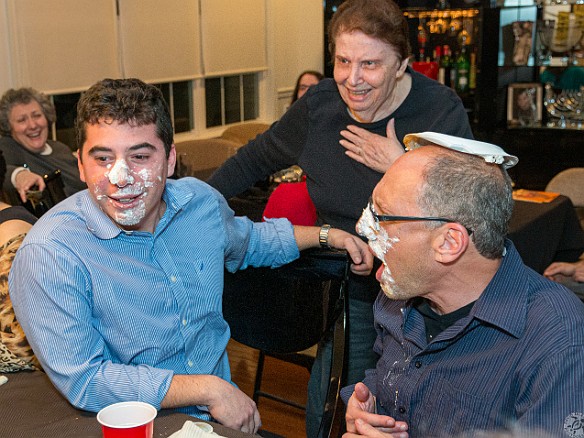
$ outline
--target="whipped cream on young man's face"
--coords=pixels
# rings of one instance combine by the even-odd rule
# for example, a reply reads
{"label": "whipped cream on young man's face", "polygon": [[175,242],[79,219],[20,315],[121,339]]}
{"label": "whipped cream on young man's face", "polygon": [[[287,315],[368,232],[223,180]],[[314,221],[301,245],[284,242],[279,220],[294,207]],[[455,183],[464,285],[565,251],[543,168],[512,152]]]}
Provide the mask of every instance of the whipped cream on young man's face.
{"label": "whipped cream on young man's face", "polygon": [[120,124],[114,121],[109,123],[102,122],[87,125],[82,159],[79,163],[81,179],[86,182],[90,193],[103,212],[114,222],[127,230],[153,232],[166,207],[162,199],[167,177],[173,173],[176,154],[173,146],[167,159],[163,142],[156,135],[156,124],[135,126],[128,124]]}

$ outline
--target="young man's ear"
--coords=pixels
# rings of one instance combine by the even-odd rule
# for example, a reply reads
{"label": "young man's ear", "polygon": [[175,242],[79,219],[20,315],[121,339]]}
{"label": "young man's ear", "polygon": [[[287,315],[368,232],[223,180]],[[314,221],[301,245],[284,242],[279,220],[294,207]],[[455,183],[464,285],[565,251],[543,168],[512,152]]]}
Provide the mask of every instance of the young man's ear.
{"label": "young man's ear", "polygon": [[176,170],[175,165],[176,167],[176,151],[175,144],[172,144],[171,147],[168,158],[167,177],[171,177],[175,172]]}

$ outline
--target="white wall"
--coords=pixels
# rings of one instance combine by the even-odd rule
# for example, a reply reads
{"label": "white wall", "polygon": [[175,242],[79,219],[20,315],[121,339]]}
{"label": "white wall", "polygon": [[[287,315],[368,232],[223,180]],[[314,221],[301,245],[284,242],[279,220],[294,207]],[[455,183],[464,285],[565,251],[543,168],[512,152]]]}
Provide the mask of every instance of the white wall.
{"label": "white wall", "polygon": [[273,77],[272,89],[275,93],[276,105],[276,118],[282,114],[284,109],[288,104],[298,75],[305,70],[315,70],[323,72],[324,64],[324,10],[322,0],[296,0],[292,1],[280,0],[269,0],[270,14],[268,22],[269,30],[267,34],[273,36],[269,44],[269,56],[272,61]]}
{"label": "white wall", "polygon": [[0,63],[0,95],[7,89],[11,87],[12,84],[9,57],[9,39],[6,10],[6,0],[0,0],[0,60],[2,60]]}

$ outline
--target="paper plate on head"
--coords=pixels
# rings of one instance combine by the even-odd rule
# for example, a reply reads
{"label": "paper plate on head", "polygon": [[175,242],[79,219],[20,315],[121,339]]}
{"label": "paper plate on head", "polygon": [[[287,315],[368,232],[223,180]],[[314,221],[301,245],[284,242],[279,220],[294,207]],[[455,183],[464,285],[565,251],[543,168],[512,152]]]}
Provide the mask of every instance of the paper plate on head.
{"label": "paper plate on head", "polygon": [[436,145],[444,147],[460,152],[483,157],[486,162],[491,163],[500,164],[506,169],[510,168],[517,164],[518,158],[505,152],[501,147],[489,143],[433,132],[423,132],[419,133],[407,134],[404,138],[404,143],[407,150],[412,150],[424,145]]}

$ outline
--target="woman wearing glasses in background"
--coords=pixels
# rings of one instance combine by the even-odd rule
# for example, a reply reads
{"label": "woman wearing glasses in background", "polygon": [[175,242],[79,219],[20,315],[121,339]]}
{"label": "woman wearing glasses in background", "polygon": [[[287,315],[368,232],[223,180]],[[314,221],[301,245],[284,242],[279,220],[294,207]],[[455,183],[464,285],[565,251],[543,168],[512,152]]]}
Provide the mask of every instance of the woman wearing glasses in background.
{"label": "woman wearing glasses in background", "polygon": [[[306,174],[308,190],[317,210],[318,221],[325,236],[328,225],[354,233],[356,223],[376,184],[395,159],[405,152],[401,141],[406,133],[432,131],[473,138],[467,115],[460,99],[452,90],[408,68],[410,52],[407,24],[398,6],[391,0],[349,0],[344,2],[333,16],[328,29],[331,56],[334,61],[334,79],[324,79],[312,86],[270,129],[243,147],[207,181],[229,199],[277,171],[298,163]],[[372,304],[380,290],[374,276],[362,278],[352,275],[348,284],[349,304],[347,385],[362,380],[365,370],[375,366],[377,358],[372,349],[376,334],[374,330]],[[328,382],[328,369],[330,350],[327,345],[321,345],[310,378],[307,411],[307,437],[316,436],[323,404],[322,395],[323,382]]]}
{"label": "woman wearing glasses in background", "polygon": [[306,93],[311,86],[315,85],[321,81],[325,77],[319,72],[311,70],[308,70],[301,73],[298,78],[295,87],[292,98],[291,103],[292,104]]}

